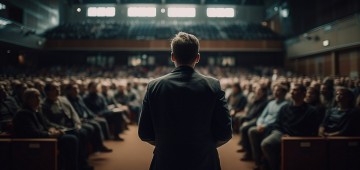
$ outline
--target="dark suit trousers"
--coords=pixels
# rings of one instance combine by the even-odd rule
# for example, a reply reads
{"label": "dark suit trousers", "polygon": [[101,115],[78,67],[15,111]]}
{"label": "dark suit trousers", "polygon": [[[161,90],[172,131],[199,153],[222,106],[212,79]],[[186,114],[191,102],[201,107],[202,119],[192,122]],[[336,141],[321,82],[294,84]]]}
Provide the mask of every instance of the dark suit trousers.
{"label": "dark suit trousers", "polygon": [[58,148],[60,152],[60,165],[66,170],[78,170],[78,155],[79,155],[78,151],[79,145],[79,141],[77,137],[74,135],[67,134],[60,136],[58,139]]}

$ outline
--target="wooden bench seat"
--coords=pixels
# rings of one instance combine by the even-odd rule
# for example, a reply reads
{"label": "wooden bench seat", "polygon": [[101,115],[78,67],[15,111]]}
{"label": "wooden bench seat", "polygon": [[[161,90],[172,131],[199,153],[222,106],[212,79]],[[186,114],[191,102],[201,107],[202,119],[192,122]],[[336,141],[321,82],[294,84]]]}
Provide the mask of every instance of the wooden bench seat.
{"label": "wooden bench seat", "polygon": [[360,137],[329,137],[325,138],[321,137],[283,137],[281,145],[281,169],[284,170],[349,170],[360,170]]}
{"label": "wooden bench seat", "polygon": [[0,138],[0,165],[2,170],[9,170],[7,169],[16,170],[26,170],[24,169],[33,170],[57,170],[58,165],[57,156],[57,139],[47,138]]}

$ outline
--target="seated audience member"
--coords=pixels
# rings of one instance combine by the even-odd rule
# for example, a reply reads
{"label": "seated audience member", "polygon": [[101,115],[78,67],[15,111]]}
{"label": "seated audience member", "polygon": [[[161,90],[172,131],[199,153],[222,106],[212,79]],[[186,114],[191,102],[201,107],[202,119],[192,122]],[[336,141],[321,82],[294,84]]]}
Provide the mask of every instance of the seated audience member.
{"label": "seated audience member", "polygon": [[244,96],[246,96],[247,100],[248,105],[250,103],[251,105],[254,101],[254,93],[256,86],[255,87],[252,83],[248,82],[244,84],[243,93]]}
{"label": "seated audience member", "polygon": [[39,111],[40,103],[40,95],[39,91],[33,88],[25,90],[23,97],[24,102],[22,108],[17,113],[13,120],[14,128],[14,137],[31,138],[58,138],[58,145],[60,161],[60,164],[64,170],[78,170],[78,162],[77,164],[79,147],[78,146],[78,139],[75,135],[67,134],[53,126],[43,116]]}
{"label": "seated audience member", "polygon": [[[98,122],[94,121],[90,121],[89,119],[80,119],[80,125],[78,122],[79,114],[74,108],[66,97],[59,96],[57,91],[58,87],[53,83],[51,83],[46,86],[46,93],[47,97],[43,105],[43,110],[46,115],[51,118],[51,120],[55,122],[68,128],[72,128],[74,127],[60,121],[69,121],[70,125],[72,119],[73,124],[78,124],[81,126],[80,130],[83,129],[87,132],[86,133],[94,147],[94,151],[107,152],[113,151],[104,146],[101,127]],[[75,105],[79,111],[83,111],[78,107],[81,105]],[[84,115],[84,112],[81,112],[82,118],[88,115]],[[68,117],[71,120],[67,120]],[[58,106],[59,112],[57,109]],[[73,102],[77,104],[79,103]]]}
{"label": "seated audience member", "polygon": [[302,82],[303,86],[307,89],[309,86],[310,88],[311,83],[311,79],[307,77],[303,79]]}
{"label": "seated audience member", "polygon": [[7,90],[6,92],[5,86],[1,84],[0,87],[0,131],[4,132],[11,133],[12,125],[12,120],[15,115],[15,114],[20,108],[14,98],[11,97],[13,96],[9,96]]}
{"label": "seated audience member", "polygon": [[254,100],[253,102],[249,107],[245,117],[244,116],[244,120],[246,124],[256,123],[257,118],[258,118],[268,103],[267,96],[267,89],[268,88],[259,86],[255,88]]}
{"label": "seated audience member", "polygon": [[87,107],[80,96],[78,86],[75,84],[68,84],[65,90],[67,99],[69,100],[71,104],[78,114],[82,122],[87,122],[95,126],[100,128],[102,133],[101,134],[103,139],[110,139],[109,128],[106,119],[97,116],[89,109]]}
{"label": "seated audience member", "polygon": [[41,95],[41,99],[44,99],[45,98],[45,94],[44,90],[45,84],[42,80],[38,79],[37,78],[34,82],[34,89],[35,87],[38,91],[39,89],[39,91]]}
{"label": "seated audience member", "polygon": [[268,103],[267,96],[267,88],[258,86],[255,90],[254,100],[250,106],[248,106],[248,110],[246,115],[244,118],[244,122],[240,128],[241,141],[239,143],[244,146],[243,147],[242,149],[238,150],[238,152],[246,151],[244,158],[241,160],[245,160],[249,158],[250,157],[246,154],[249,154],[251,147],[250,149],[248,138],[248,131],[251,127],[256,126],[256,121]]}
{"label": "seated audience member", "polygon": [[261,154],[262,156],[261,147],[261,141],[272,131],[273,127],[273,123],[275,122],[279,112],[279,110],[289,102],[285,100],[285,96],[288,90],[286,86],[280,84],[276,84],[273,88],[273,97],[274,99],[269,102],[257,120],[255,126],[249,127],[248,131],[244,131],[244,139],[248,139],[246,145],[248,152],[244,156],[243,160],[247,160],[252,159],[254,160],[256,165],[255,169],[261,165]]}
{"label": "seated audience member", "polygon": [[317,110],[310,105],[304,102],[304,98],[306,94],[306,88],[301,84],[294,84],[291,90],[291,94],[292,102],[283,106],[279,111],[276,121],[273,125],[274,129],[269,136],[268,136],[262,141],[261,146],[264,156],[269,165],[271,170],[280,170],[280,150],[281,140],[282,136],[316,136],[319,125],[317,119]]}
{"label": "seated audience member", "polygon": [[84,102],[89,109],[94,113],[99,116],[106,118],[106,119],[110,125],[114,128],[113,132],[114,138],[114,140],[121,141],[125,140],[123,139],[119,136],[122,131],[123,116],[124,110],[120,110],[116,108],[111,108],[112,110],[109,109],[105,98],[100,94],[99,93],[98,85],[94,82],[90,82],[88,85],[88,94],[83,98]]}
{"label": "seated audience member", "polygon": [[[108,88],[110,87],[103,83],[101,86],[101,95],[105,98],[109,109],[115,109],[123,110],[124,115],[123,113],[122,115],[124,120],[128,122],[129,122],[128,119],[127,115],[128,115],[130,111],[128,106],[127,105],[128,99],[125,91],[124,90],[124,86],[120,85],[119,85],[117,89],[113,91]],[[125,125],[126,127],[126,124]]]}
{"label": "seated audience member", "polygon": [[228,104],[231,117],[232,115],[233,121],[233,128],[236,132],[238,130],[241,125],[243,121],[243,117],[246,115],[242,112],[244,110],[247,103],[247,98],[243,95],[241,87],[239,83],[234,83],[232,86],[232,90],[230,94],[228,100]]}
{"label": "seated audience member", "polygon": [[247,100],[245,96],[243,95],[241,87],[239,83],[234,83],[232,86],[232,90],[228,99],[228,103],[230,112],[232,112],[229,114],[233,115],[237,112],[243,111],[247,103]]}
{"label": "seated audience member", "polygon": [[329,109],[336,106],[336,103],[334,97],[334,80],[331,78],[325,78],[323,81],[323,82],[320,87],[320,97],[321,103],[327,108],[325,109]]}
{"label": "seated audience member", "polygon": [[307,88],[306,97],[305,95],[304,101],[312,106],[317,110],[318,116],[318,120],[319,124],[321,123],[325,115],[326,107],[321,103],[320,98],[320,94],[318,89],[310,86],[310,87]]}
{"label": "seated audience member", "polygon": [[27,88],[27,85],[24,83],[19,82],[21,81],[14,81],[12,85],[13,87],[12,96],[15,100],[17,104],[17,105],[21,107],[23,103],[22,98],[24,92]]}
{"label": "seated audience member", "polygon": [[319,129],[319,135],[322,136],[360,136],[360,113],[359,108],[354,108],[355,100],[355,96],[351,90],[343,87],[339,87],[336,91],[336,101],[339,106],[327,110],[325,117]]}
{"label": "seated audience member", "polygon": [[117,104],[118,103],[122,105],[126,105],[128,101],[128,99],[127,92],[125,88],[125,85],[121,83],[120,82],[117,86],[117,88],[115,92],[114,90],[114,94],[113,96]]}
{"label": "seated audience member", "polygon": [[83,97],[87,94],[87,87],[85,83],[83,81],[79,80],[75,82],[78,84],[79,90],[79,94],[82,98]]}
{"label": "seated audience member", "polygon": [[68,100],[64,97],[60,95],[60,88],[58,84],[54,82],[45,84],[44,90],[46,95],[45,99],[42,103],[41,109],[43,114],[50,122],[75,135],[79,138],[79,146],[81,151],[79,152],[80,156],[80,163],[80,167],[85,167],[82,169],[91,169],[94,167],[89,166],[87,160],[88,155],[86,147],[89,141],[96,149],[101,148],[102,144],[101,136],[99,132],[95,131],[94,127],[87,124],[82,124],[76,112]]}
{"label": "seated audience member", "polygon": [[126,86],[123,84],[119,84],[116,92],[114,95],[114,100],[115,98],[116,102],[120,104],[125,111],[126,109],[128,113],[135,114],[134,118],[135,117],[137,117],[137,115],[140,111],[141,104],[141,100],[138,93],[131,87],[131,83],[129,81]]}
{"label": "seated audience member", "polygon": [[356,79],[355,81],[354,79],[354,86],[353,84],[352,90],[355,96],[360,96],[360,79]]}
{"label": "seated audience member", "polygon": [[138,120],[139,114],[141,110],[141,106],[142,100],[140,97],[140,92],[135,88],[135,84],[130,82],[128,82],[126,87],[127,95],[127,106],[128,106],[130,111],[133,115],[134,117],[134,121],[137,122]]}
{"label": "seated audience member", "polygon": [[101,90],[100,94],[105,98],[108,105],[114,105],[115,108],[118,104],[114,97],[114,96],[113,92],[108,88],[110,88],[110,84],[108,83],[101,83]]}

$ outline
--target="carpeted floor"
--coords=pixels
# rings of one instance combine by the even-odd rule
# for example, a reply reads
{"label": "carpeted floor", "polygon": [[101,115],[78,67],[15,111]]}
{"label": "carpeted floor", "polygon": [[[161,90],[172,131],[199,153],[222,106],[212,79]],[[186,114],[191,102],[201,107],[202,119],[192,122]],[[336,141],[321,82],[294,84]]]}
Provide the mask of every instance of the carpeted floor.
{"label": "carpeted floor", "polygon": [[[137,126],[133,125],[134,126],[129,126],[129,130],[125,131],[122,136],[125,140],[124,142],[106,141],[105,145],[113,149],[113,153],[99,153],[93,154],[90,158],[90,162],[95,168],[95,170],[147,170],[150,164],[152,156],[153,146],[143,142],[138,138],[137,133]],[[234,135],[232,140],[223,146],[219,148],[219,151],[222,168],[224,170],[251,170],[254,166],[253,162],[246,162],[240,161],[241,156],[242,158],[242,153],[237,153],[236,151],[238,147],[237,143],[239,139],[239,135]]]}

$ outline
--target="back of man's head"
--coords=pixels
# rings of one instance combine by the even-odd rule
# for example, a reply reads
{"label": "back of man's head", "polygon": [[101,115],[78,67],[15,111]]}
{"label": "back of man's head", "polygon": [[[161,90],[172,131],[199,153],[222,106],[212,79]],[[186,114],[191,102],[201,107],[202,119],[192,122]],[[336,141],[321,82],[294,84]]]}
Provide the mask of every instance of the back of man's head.
{"label": "back of man's head", "polygon": [[194,35],[183,32],[179,32],[179,33],[175,35],[175,36],[171,41],[171,49],[174,56],[178,64],[189,64],[193,63],[197,56],[199,52],[199,41]]}

